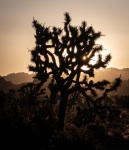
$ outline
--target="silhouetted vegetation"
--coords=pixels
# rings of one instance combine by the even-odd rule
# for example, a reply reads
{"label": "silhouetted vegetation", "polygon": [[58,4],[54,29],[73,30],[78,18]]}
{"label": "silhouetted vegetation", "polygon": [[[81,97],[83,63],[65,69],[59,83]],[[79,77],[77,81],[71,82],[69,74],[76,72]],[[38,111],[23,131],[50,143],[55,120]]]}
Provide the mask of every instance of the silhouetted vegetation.
{"label": "silhouetted vegetation", "polygon": [[[112,84],[108,80],[104,80],[96,82],[92,81],[92,77],[94,77],[94,70],[96,69],[105,68],[109,62],[111,58],[110,54],[106,56],[104,61],[100,52],[103,50],[102,45],[96,44],[96,40],[102,36],[102,32],[95,32],[92,26],[88,27],[85,21],[79,27],[71,25],[71,18],[69,14],[65,13],[64,29],[53,27],[51,30],[50,27],[45,27],[45,25],[40,24],[37,20],[33,19],[33,26],[36,32],[35,38],[36,42],[35,41],[36,46],[31,52],[32,59],[30,60],[35,64],[29,66],[30,71],[36,72],[35,78],[40,81],[40,86],[51,76],[55,81],[57,85],[60,95],[60,100],[58,118],[58,127],[61,131],[64,127],[65,115],[67,107],[68,96],[73,93],[78,91],[85,97],[85,101],[87,104],[87,109],[91,110],[96,114],[102,119],[104,119],[102,115],[103,108],[108,110],[106,111],[110,111],[108,107],[102,106],[101,103],[108,93],[112,91],[117,89],[121,84],[121,79],[117,77]],[[95,89],[103,91],[103,94],[99,97]],[[94,64],[90,63],[94,60],[95,55],[97,55],[98,59]],[[81,80],[81,74],[84,74],[84,78]],[[82,68],[85,67],[85,69]]]}
{"label": "silhouetted vegetation", "polygon": [[[87,110],[87,106],[85,102],[85,98],[78,92],[74,93],[68,97],[68,106],[66,112],[65,127],[63,131],[57,130],[58,116],[58,109],[60,100],[60,96],[52,101],[52,96],[46,95],[44,92],[37,97],[33,96],[30,98],[28,94],[23,90],[21,95],[21,89],[25,88],[35,87],[36,85],[32,83],[29,83],[19,89],[19,98],[15,98],[16,91],[10,90],[6,93],[2,91],[0,93],[0,142],[3,149],[13,148],[14,149],[25,149],[29,150],[34,149],[40,150],[41,149],[67,149],[71,148],[82,149],[89,148],[94,150],[99,149],[107,150],[116,148],[120,149],[124,149],[129,148],[129,133],[128,129],[129,125],[129,114],[128,107],[129,97],[124,95],[118,96],[108,97],[104,99],[105,106],[110,107],[111,112],[109,117],[103,109],[103,115],[105,115],[106,123],[101,119],[91,110]],[[32,95],[36,95],[37,91],[35,89]],[[54,83],[52,81],[49,86]],[[42,91],[42,89],[39,90]]]}
{"label": "silhouetted vegetation", "polygon": [[[3,90],[0,91],[0,138],[1,148],[5,149],[24,150],[56,150],[77,149],[106,150],[123,149],[121,150],[129,149],[129,96],[125,95],[114,95],[110,96],[107,94],[117,89],[121,84],[121,78],[116,78],[114,82],[110,82],[107,80],[98,81],[96,82],[91,79],[94,77],[94,69],[105,68],[111,58],[110,54],[103,60],[99,52],[103,50],[101,45],[96,45],[95,42],[100,36],[102,36],[101,32],[96,33],[92,27],[88,27],[84,21],[80,27],[73,27],[71,24],[71,18],[67,12],[65,15],[64,29],[53,27],[51,31],[50,28],[40,24],[35,20],[33,20],[33,25],[36,31],[36,45],[35,49],[31,51],[33,63],[36,65],[28,67],[35,72],[35,77],[39,82],[31,82],[20,86],[18,90],[12,89],[8,90],[7,92]],[[90,63],[96,53],[98,53],[98,60],[93,64]],[[49,78],[51,80],[48,85],[49,95],[46,91],[45,84]],[[88,69],[81,69],[84,65]],[[102,92],[102,94],[97,94],[98,90]],[[84,76],[81,80],[82,72]],[[1,82],[6,82],[2,79],[1,77]]]}

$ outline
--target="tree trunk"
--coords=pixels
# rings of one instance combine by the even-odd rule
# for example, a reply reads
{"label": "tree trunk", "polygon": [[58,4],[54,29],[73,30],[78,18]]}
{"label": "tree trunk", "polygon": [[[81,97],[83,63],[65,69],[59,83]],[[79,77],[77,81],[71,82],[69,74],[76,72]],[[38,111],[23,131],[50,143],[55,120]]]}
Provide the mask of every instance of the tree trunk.
{"label": "tree trunk", "polygon": [[64,128],[64,123],[66,110],[67,104],[67,99],[68,97],[66,92],[62,92],[61,95],[61,99],[59,108],[58,119],[59,119],[58,122],[58,128],[59,130],[63,130]]}

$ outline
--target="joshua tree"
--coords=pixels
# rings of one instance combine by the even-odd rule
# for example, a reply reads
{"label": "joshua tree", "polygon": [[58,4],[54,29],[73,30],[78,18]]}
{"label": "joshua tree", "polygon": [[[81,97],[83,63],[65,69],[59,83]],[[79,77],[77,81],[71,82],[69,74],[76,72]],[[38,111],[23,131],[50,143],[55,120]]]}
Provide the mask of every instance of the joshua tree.
{"label": "joshua tree", "polygon": [[[35,38],[36,40],[36,44],[35,48],[31,50],[31,57],[32,55],[31,61],[35,64],[29,66],[29,70],[35,72],[35,78],[39,79],[41,85],[51,76],[55,80],[59,90],[61,96],[59,110],[59,116],[58,114],[59,120],[58,125],[59,129],[63,129],[66,109],[68,96],[72,93],[77,91],[81,93],[85,98],[89,110],[90,108],[94,109],[94,112],[101,116],[101,112],[98,106],[106,95],[113,90],[116,90],[119,85],[120,87],[121,80],[122,79],[118,78],[112,83],[106,80],[100,81],[95,83],[90,79],[94,77],[94,69],[106,68],[108,63],[111,59],[111,54],[106,55],[104,61],[102,58],[101,51],[103,50],[102,45],[96,44],[96,40],[102,36],[101,32],[95,32],[92,26],[88,27],[85,21],[79,26],[75,26],[75,27],[71,25],[71,18],[69,13],[65,13],[65,19],[63,28],[52,27],[47,27],[44,25],[40,24],[37,20],[33,19],[33,26],[36,32]],[[96,89],[104,91],[103,92],[102,96],[98,97],[97,92],[96,94]],[[98,60],[93,64],[91,63],[95,56],[97,54]],[[83,73],[83,79],[81,78]]]}

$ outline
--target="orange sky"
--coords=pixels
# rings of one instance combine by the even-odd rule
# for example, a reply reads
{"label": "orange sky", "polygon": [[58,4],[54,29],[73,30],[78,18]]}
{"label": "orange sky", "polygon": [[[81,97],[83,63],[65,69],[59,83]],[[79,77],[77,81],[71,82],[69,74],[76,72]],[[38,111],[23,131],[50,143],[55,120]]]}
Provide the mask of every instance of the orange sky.
{"label": "orange sky", "polygon": [[24,72],[28,72],[28,65],[31,64],[30,59],[30,52],[27,51],[35,46],[34,31],[32,27],[32,23],[33,17],[39,21],[47,26],[53,26],[62,27],[64,19],[64,13],[69,12],[72,19],[72,25],[80,25],[82,21],[86,21],[88,26],[92,25],[96,32],[100,31],[107,36],[101,37],[100,42],[106,51],[112,54],[112,59],[108,66],[109,67],[113,67],[121,69],[122,68],[129,68],[129,0],[0,0],[0,75],[6,75],[10,73]]}

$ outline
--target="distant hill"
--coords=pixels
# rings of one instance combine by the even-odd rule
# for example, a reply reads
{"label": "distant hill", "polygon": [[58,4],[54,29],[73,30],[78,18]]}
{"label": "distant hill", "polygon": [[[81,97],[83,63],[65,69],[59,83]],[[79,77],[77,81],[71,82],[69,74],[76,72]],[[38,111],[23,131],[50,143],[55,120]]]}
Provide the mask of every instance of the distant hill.
{"label": "distant hill", "polygon": [[106,79],[110,81],[112,81],[116,78],[121,76],[121,79],[124,80],[128,80],[129,78],[129,68],[118,69],[116,68],[108,68],[106,69],[100,70],[96,70],[95,73],[95,81],[100,81],[98,80]]}
{"label": "distant hill", "polygon": [[118,87],[117,91],[114,91],[109,94],[112,95],[129,95],[129,68],[118,69],[116,68],[105,68],[107,69],[100,70],[96,70],[95,73],[95,77],[92,79],[95,81],[100,81],[104,79],[109,80],[107,81],[113,82],[115,78],[121,77],[122,81],[122,83],[120,87]]}
{"label": "distant hill", "polygon": [[128,80],[124,80],[123,79],[122,84],[117,90],[118,91],[115,91],[111,92],[111,95],[129,95],[129,78]]}
{"label": "distant hill", "polygon": [[0,91],[5,91],[5,92],[9,90],[10,89],[17,89],[18,86],[14,84],[9,81],[7,81],[2,77],[0,77]]}
{"label": "distant hill", "polygon": [[[114,79],[121,76],[123,82],[122,83],[121,88],[120,86],[116,92],[112,92],[113,96],[114,94],[117,95],[115,94],[122,95],[129,95],[129,68],[120,69],[114,68],[108,68],[106,69],[100,70],[96,70],[95,73],[95,77],[92,79],[95,81],[100,81],[104,79],[106,79],[110,81],[114,81]],[[16,89],[20,87],[21,85],[29,82],[33,82],[35,83],[38,81],[33,79],[34,75],[35,74],[30,74],[22,72],[20,73],[13,73],[9,74],[6,76],[0,77],[0,90],[3,89],[3,90],[7,90],[13,88],[11,89]],[[49,93],[49,90],[47,88],[48,83],[50,83],[51,78],[46,81],[48,82],[44,84],[44,88],[46,88],[46,92]]]}
{"label": "distant hill", "polygon": [[[102,70],[100,69],[101,70],[96,70],[95,73],[95,78],[94,76],[93,80],[97,81],[101,80],[106,79],[110,81],[112,81],[116,78],[121,76],[122,80],[128,80],[129,78],[129,68],[120,69],[114,68],[107,68]],[[18,73],[12,73],[2,77],[7,81],[9,81],[13,83],[13,84],[17,84],[17,85],[22,83],[33,82],[34,79],[33,78],[34,74],[30,74],[22,72]]]}
{"label": "distant hill", "polygon": [[32,82],[33,80],[33,78],[34,74],[30,74],[22,72],[18,73],[12,73],[2,77],[7,81],[10,81],[11,83],[15,84],[19,85],[17,84]]}

